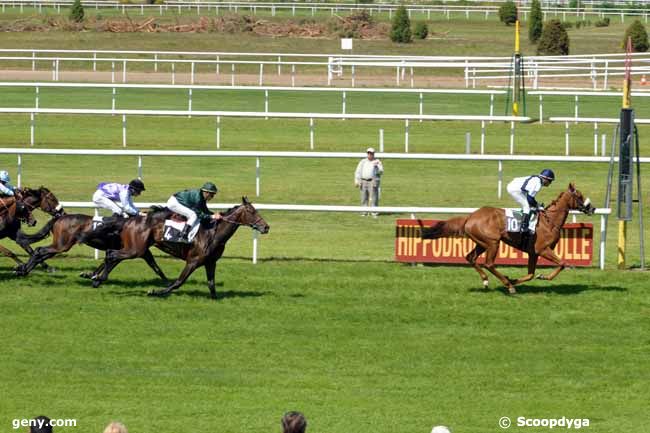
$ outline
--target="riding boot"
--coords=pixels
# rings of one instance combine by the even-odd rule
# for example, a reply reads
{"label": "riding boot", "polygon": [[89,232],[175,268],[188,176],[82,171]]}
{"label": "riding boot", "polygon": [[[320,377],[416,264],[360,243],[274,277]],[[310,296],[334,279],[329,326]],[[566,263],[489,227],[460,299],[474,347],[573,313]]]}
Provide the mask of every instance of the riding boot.
{"label": "riding boot", "polygon": [[531,213],[526,213],[528,214],[524,214],[522,219],[520,232],[523,234],[527,235],[529,230],[529,225],[531,217]]}
{"label": "riding boot", "polygon": [[189,243],[189,237],[191,229],[191,226],[190,226],[186,224],[181,234],[181,239],[185,242]]}

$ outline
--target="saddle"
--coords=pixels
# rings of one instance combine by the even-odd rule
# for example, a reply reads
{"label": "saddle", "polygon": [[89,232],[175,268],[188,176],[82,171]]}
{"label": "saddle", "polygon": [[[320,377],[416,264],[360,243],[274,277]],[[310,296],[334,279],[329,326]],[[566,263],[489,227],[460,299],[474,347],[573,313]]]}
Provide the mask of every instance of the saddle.
{"label": "saddle", "polygon": [[[524,213],[522,211],[509,209],[505,209],[506,223],[506,228],[507,232],[512,233],[520,233],[521,229],[521,224],[523,217]],[[534,212],[531,216],[529,224],[529,233],[534,235],[538,219],[538,212]]]}

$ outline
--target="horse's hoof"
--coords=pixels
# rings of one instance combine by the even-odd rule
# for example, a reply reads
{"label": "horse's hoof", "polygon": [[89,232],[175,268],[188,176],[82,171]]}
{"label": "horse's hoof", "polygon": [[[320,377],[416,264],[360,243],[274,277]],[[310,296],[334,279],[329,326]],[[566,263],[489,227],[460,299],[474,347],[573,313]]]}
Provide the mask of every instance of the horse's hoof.
{"label": "horse's hoof", "polygon": [[58,271],[57,268],[56,268],[52,266],[49,266],[44,270],[48,273],[56,273]]}
{"label": "horse's hoof", "polygon": [[148,296],[155,297],[163,297],[167,295],[168,295],[168,293],[163,291],[155,290],[151,289],[153,290],[148,291],[147,294]]}
{"label": "horse's hoof", "polygon": [[484,288],[488,288],[489,284],[488,280],[483,280],[483,286]]}
{"label": "horse's hoof", "polygon": [[101,285],[101,281],[96,279],[94,281],[93,279],[92,286],[93,288],[97,288]]}
{"label": "horse's hoof", "polygon": [[84,271],[79,274],[79,277],[87,279],[93,279],[93,274],[90,272]]}
{"label": "horse's hoof", "polygon": [[509,287],[508,289],[508,293],[511,295],[517,294],[517,292],[515,288],[513,287]]}
{"label": "horse's hoof", "polygon": [[536,279],[542,280],[546,280],[547,279],[545,275],[541,274],[538,274],[536,277]]}

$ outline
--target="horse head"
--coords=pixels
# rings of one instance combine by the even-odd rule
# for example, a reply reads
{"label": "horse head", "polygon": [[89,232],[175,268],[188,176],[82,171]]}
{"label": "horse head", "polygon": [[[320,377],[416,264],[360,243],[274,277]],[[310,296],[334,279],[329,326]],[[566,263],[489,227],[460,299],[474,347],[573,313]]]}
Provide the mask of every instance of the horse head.
{"label": "horse head", "polygon": [[242,197],[242,204],[237,206],[224,216],[222,220],[239,225],[244,225],[249,226],[263,234],[268,233],[270,228],[269,226],[246,197]]}
{"label": "horse head", "polygon": [[26,223],[28,226],[32,227],[36,225],[37,221],[33,217],[30,207],[24,202],[20,201],[15,201],[15,212],[14,216],[19,220]]}
{"label": "horse head", "polygon": [[65,212],[57,199],[51,191],[45,187],[42,186],[38,189],[25,188],[21,190],[22,200],[31,210],[38,207],[45,212],[55,217],[65,214]]}
{"label": "horse head", "polygon": [[578,210],[588,215],[593,215],[596,209],[591,203],[590,199],[585,197],[580,191],[576,189],[574,183],[570,183],[568,187],[567,192],[570,196],[569,197],[569,208],[573,210],[573,209]]}

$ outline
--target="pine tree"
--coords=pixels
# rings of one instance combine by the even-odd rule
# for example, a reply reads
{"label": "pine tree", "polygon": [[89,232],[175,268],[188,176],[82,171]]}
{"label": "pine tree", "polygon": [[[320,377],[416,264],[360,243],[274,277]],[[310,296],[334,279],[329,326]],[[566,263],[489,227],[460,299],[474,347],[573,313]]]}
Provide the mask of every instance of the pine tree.
{"label": "pine tree", "polygon": [[529,24],[529,39],[531,43],[536,43],[539,39],[542,33],[543,27],[543,15],[541,7],[539,0],[533,0],[531,6],[531,10]]}
{"label": "pine tree", "polygon": [[544,26],[541,37],[538,42],[537,53],[539,55],[569,55],[569,39],[567,31],[559,20],[554,19],[547,22]]}
{"label": "pine tree", "polygon": [[84,20],[85,12],[80,0],[75,0],[72,6],[72,8],[70,14],[70,19],[75,22],[80,23]]}
{"label": "pine tree", "polygon": [[623,48],[627,48],[627,41],[629,36],[631,38],[632,46],[634,52],[644,52],[648,51],[649,47],[648,35],[644,25],[638,20],[636,20],[626,29],[625,36],[623,42]]}
{"label": "pine tree", "polygon": [[508,0],[502,4],[502,5],[499,9],[499,15],[500,21],[507,25],[514,24],[517,20],[517,15],[518,13],[516,4],[512,0]]}
{"label": "pine tree", "polygon": [[412,40],[412,36],[410,26],[410,20],[405,6],[401,5],[397,10],[394,18],[392,24],[390,35],[391,41],[399,43],[410,43]]}

